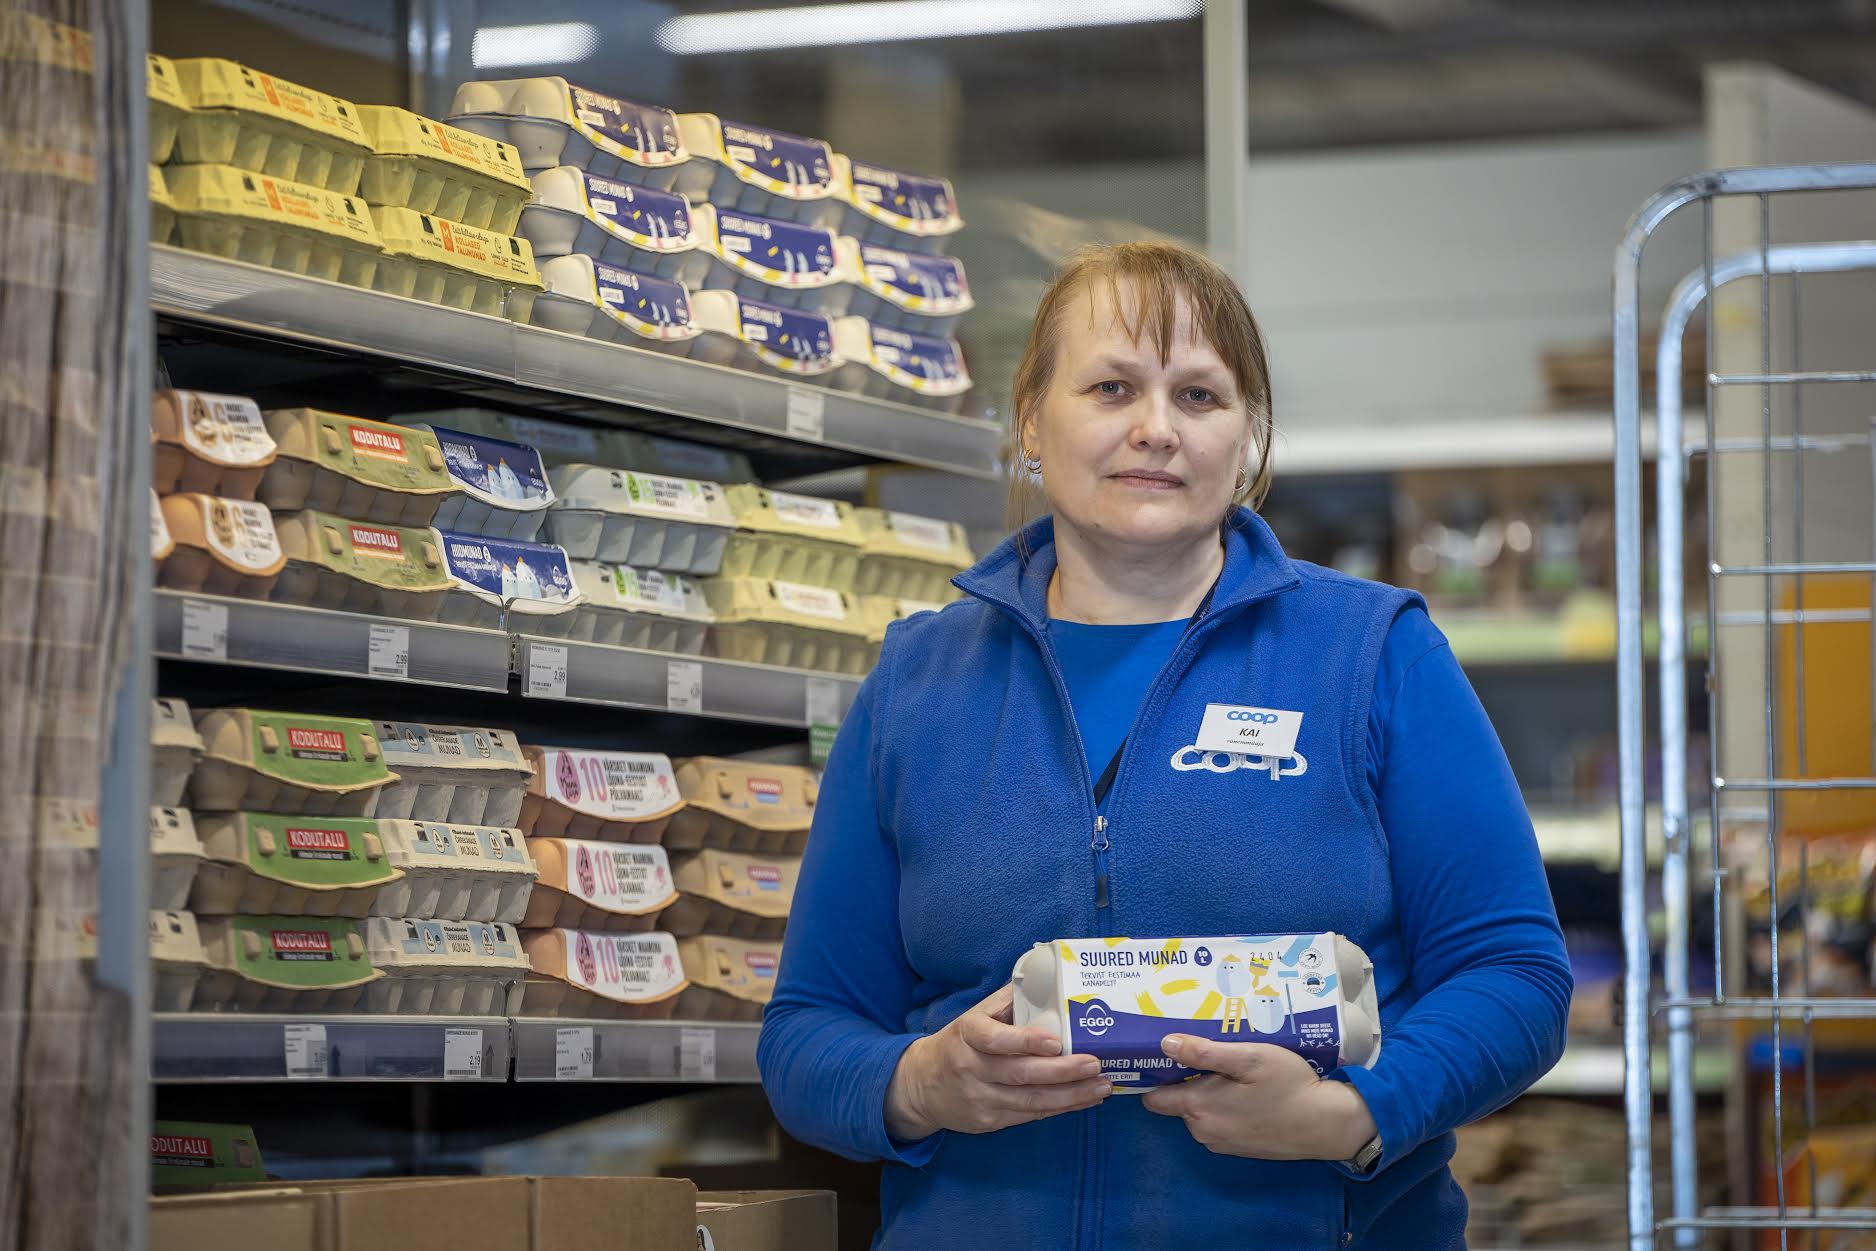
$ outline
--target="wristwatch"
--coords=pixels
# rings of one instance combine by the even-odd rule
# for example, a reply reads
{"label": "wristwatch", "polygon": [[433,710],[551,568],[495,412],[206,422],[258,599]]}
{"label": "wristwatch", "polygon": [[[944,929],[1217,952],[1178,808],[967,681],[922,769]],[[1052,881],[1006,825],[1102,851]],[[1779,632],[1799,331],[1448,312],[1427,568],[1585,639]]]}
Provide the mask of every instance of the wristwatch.
{"label": "wristwatch", "polygon": [[1367,1173],[1383,1153],[1382,1138],[1377,1134],[1351,1159],[1346,1162],[1347,1166],[1358,1173]]}

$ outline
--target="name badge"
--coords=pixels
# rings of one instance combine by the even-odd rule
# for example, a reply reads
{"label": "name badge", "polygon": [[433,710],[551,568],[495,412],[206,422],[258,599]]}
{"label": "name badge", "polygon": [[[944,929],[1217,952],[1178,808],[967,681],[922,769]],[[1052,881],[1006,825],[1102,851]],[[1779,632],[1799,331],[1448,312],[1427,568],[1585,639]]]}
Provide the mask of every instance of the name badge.
{"label": "name badge", "polygon": [[1211,703],[1207,705],[1195,746],[1203,751],[1218,751],[1280,759],[1292,758],[1303,718],[1302,712]]}

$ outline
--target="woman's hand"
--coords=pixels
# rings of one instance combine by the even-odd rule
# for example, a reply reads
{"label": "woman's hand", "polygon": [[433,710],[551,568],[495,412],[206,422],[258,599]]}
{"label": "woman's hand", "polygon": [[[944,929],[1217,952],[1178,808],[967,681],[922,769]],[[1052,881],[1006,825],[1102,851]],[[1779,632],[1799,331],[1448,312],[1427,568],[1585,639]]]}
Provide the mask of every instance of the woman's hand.
{"label": "woman's hand", "polygon": [[1060,1056],[1061,1044],[1053,1032],[1037,1027],[1017,1028],[1010,1024],[1014,991],[1007,985],[936,1033],[917,1040],[903,1053],[889,1085],[885,1108],[888,1133],[901,1142],[915,1141],[943,1129],[967,1133],[985,1133],[1100,1104],[1113,1089],[1094,1056]]}
{"label": "woman's hand", "polygon": [[1364,1099],[1349,1083],[1321,1079],[1307,1061],[1289,1050],[1266,1044],[1224,1042],[1172,1034],[1164,1040],[1164,1053],[1187,1067],[1206,1071],[1205,1075],[1146,1093],[1144,1103],[1151,1112],[1183,1118],[1194,1139],[1214,1153],[1272,1160],[1349,1160],[1356,1156],[1378,1132]]}

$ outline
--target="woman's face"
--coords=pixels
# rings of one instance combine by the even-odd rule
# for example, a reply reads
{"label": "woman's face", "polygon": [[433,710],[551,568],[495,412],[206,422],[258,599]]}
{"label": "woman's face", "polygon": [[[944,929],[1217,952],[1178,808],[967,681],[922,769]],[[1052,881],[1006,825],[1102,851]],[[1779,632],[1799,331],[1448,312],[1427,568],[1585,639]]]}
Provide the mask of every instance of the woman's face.
{"label": "woman's face", "polygon": [[1057,355],[1047,391],[1021,428],[1025,447],[1042,461],[1042,484],[1055,517],[1092,538],[1137,548],[1174,548],[1213,535],[1233,496],[1252,439],[1248,409],[1227,365],[1198,332],[1184,299],[1177,304],[1176,328],[1168,358],[1163,363],[1149,334],[1131,339],[1107,283],[1096,283],[1065,307]]}

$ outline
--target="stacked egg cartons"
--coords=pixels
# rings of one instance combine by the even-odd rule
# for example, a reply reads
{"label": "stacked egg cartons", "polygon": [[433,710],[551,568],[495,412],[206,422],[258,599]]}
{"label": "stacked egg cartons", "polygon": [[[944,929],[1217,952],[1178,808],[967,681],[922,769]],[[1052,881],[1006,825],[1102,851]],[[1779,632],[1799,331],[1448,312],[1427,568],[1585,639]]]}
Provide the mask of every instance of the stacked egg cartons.
{"label": "stacked egg cartons", "polygon": [[455,95],[453,124],[517,146],[534,188],[518,228],[534,247],[546,287],[535,323],[562,331],[953,410],[971,383],[951,331],[972,300],[961,264],[938,254],[962,223],[948,182],[850,161],[819,140],[703,113],[677,114],[658,106],[607,96],[556,77],[468,82]]}
{"label": "stacked egg cartons", "polygon": [[158,585],[184,591],[267,599],[286,562],[270,511],[254,498],[278,451],[258,406],[246,397],[182,390],[165,390],[153,396],[151,419],[153,486],[158,497],[152,518],[152,541]]}
{"label": "stacked egg cartons", "polygon": [[975,560],[965,529],[958,523],[872,508],[855,510],[861,536],[861,554],[856,580],[862,615],[867,625],[868,667],[876,663],[886,630],[892,623],[920,612],[935,611],[960,595],[950,580],[970,567]]}
{"label": "stacked egg cartons", "polygon": [[513,733],[477,727],[439,726],[239,709],[200,711],[191,730],[180,716],[159,716],[156,758],[160,800],[184,790],[188,807],[158,807],[153,824],[158,911],[152,930],[159,998],[168,1009],[505,1016],[512,1009],[525,965],[514,924],[525,911],[535,872],[515,823],[528,773]]}
{"label": "stacked egg cartons", "polygon": [[541,875],[522,926],[532,970],[521,1010],[530,1016],[758,1020],[771,991],[815,796],[815,778],[805,769],[710,758],[673,763],[662,755],[532,745],[525,750],[534,770],[520,820]]}

